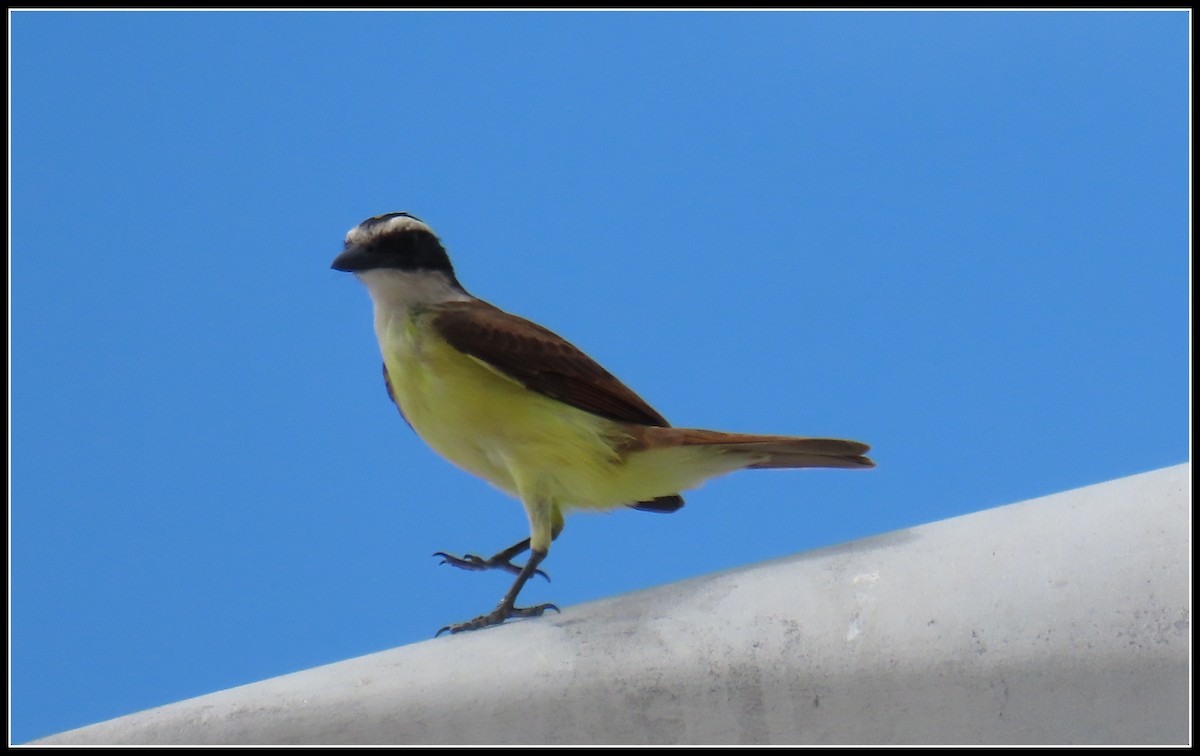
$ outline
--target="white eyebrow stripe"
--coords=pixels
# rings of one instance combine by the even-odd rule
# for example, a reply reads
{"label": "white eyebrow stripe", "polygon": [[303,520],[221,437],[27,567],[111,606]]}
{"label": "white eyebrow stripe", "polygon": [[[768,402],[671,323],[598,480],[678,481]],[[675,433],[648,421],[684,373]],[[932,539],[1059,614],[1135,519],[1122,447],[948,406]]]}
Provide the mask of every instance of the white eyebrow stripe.
{"label": "white eyebrow stripe", "polygon": [[412,230],[423,230],[432,234],[432,229],[425,223],[411,216],[398,215],[380,223],[371,224],[372,219],[361,223],[348,231],[345,238],[345,244],[359,244],[392,232]]}

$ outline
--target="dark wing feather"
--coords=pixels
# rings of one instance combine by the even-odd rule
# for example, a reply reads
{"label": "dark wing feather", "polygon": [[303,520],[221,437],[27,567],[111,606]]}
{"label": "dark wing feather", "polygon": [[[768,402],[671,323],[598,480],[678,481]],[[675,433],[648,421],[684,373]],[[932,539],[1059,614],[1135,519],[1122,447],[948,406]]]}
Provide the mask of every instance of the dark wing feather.
{"label": "dark wing feather", "polygon": [[434,308],[433,323],[438,332],[455,348],[484,362],[530,389],[580,409],[617,421],[664,427],[670,426],[665,419],[629,388],[580,350],[558,335],[528,320],[512,315],[481,301],[444,303]]}
{"label": "dark wing feather", "polygon": [[386,363],[384,361],[382,369],[385,386],[389,398],[397,408],[403,419],[410,428],[412,428],[411,422],[409,422],[402,408],[395,398]]}
{"label": "dark wing feather", "polygon": [[658,513],[673,513],[679,509],[684,505],[684,501],[680,495],[676,494],[675,495],[663,496],[650,500],[638,502],[630,505],[630,507],[637,510]]}
{"label": "dark wing feather", "polygon": [[399,405],[395,398],[386,363],[385,361],[382,365],[382,372],[386,391],[389,398],[398,408]]}

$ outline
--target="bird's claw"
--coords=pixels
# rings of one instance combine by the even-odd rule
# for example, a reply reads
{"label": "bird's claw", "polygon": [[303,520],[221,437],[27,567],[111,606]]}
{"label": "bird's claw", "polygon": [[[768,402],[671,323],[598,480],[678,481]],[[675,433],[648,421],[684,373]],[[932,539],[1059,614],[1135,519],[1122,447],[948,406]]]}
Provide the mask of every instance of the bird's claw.
{"label": "bird's claw", "polygon": [[[501,569],[515,575],[519,575],[522,568],[509,561],[495,557],[485,559],[473,554],[465,554],[462,558],[443,552],[435,552],[433,556],[443,558],[439,564],[449,564],[456,567],[472,571],[485,571],[491,569]],[[550,583],[550,577],[543,570],[537,569],[534,574],[539,575]]]}
{"label": "bird's claw", "polygon": [[499,606],[491,612],[466,622],[445,626],[438,630],[434,637],[440,636],[444,632],[455,634],[466,631],[475,630],[494,625],[502,624],[505,620],[515,617],[521,618],[541,616],[545,611],[550,609],[560,613],[559,609],[556,605],[549,603],[528,607],[511,607]]}
{"label": "bird's claw", "polygon": [[444,552],[435,552],[433,556],[438,557],[442,557],[440,564],[451,564],[459,568],[477,571],[485,570],[489,568],[488,562],[476,555],[472,554],[466,554],[462,557],[457,557]]}

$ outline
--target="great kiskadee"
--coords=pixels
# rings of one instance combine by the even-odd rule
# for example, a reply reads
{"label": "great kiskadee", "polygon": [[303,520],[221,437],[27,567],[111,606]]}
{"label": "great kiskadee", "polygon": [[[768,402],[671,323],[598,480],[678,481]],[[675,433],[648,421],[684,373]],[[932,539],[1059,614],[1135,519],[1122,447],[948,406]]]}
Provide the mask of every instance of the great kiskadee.
{"label": "great kiskadee", "polygon": [[[383,360],[383,375],[388,394],[412,429],[443,457],[520,499],[530,521],[530,537],[492,556],[434,554],[454,566],[471,570],[501,569],[516,574],[514,584],[493,611],[469,621],[441,628],[452,633],[498,624],[511,617],[538,617],[553,604],[519,608],[514,605],[522,587],[534,575],[564,524],[565,511],[625,507],[654,512],[674,512],[684,504],[680,494],[712,477],[743,468],[869,468],[868,445],[852,441],[674,428],[640,397],[575,346],[544,327],[504,311],[469,294],[458,282],[445,249],[428,225],[405,211],[371,217],[349,231],[332,269],[355,273],[367,288],[374,305],[374,325]],[[511,561],[527,549],[531,552],[523,567]]]}

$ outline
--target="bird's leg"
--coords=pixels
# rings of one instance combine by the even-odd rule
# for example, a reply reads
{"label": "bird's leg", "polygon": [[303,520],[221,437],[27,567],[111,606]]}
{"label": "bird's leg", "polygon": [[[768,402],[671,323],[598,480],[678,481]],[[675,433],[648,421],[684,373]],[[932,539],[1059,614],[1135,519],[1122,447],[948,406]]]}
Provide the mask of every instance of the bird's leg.
{"label": "bird's leg", "polygon": [[[447,631],[453,634],[499,624],[512,617],[539,617],[548,609],[559,611],[558,607],[549,603],[523,608],[514,606],[517,596],[530,577],[538,571],[537,566],[546,557],[548,552],[534,549],[530,553],[528,561],[520,571],[512,586],[501,601],[493,611],[466,622],[444,627],[439,630],[437,635]],[[528,547],[527,540],[523,546]],[[523,544],[517,544],[514,548]]]}
{"label": "bird's leg", "polygon": [[[501,569],[519,576],[523,568],[512,563],[511,559],[530,548],[531,539],[527,538],[487,559],[471,554],[467,554],[462,557],[457,557],[444,552],[436,552],[433,556],[441,556],[443,564],[447,563],[460,568],[475,571],[483,571],[491,569]],[[544,571],[535,569],[535,573],[549,581],[549,577]]]}

